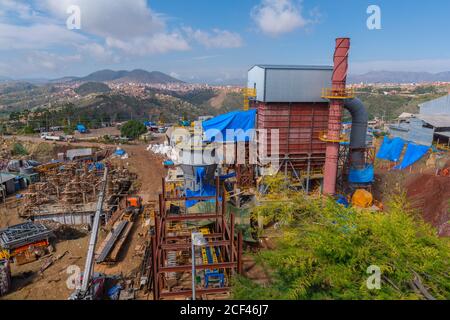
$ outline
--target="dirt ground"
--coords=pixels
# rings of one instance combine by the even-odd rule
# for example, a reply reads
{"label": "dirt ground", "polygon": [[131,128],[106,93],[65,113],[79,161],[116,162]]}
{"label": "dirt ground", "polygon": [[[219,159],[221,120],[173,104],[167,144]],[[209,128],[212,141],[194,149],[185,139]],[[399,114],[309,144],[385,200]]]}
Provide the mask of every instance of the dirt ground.
{"label": "dirt ground", "polygon": [[450,177],[439,177],[432,173],[427,173],[423,174],[419,174],[411,175],[407,178],[406,183],[407,195],[410,200],[413,207],[421,212],[424,220],[436,227],[440,236],[446,237],[450,237],[450,213]]}
{"label": "dirt ground", "polygon": [[412,169],[402,171],[394,170],[390,171],[381,169],[377,169],[376,178],[376,182],[374,186],[374,195],[376,199],[380,200],[387,205],[391,194],[405,193],[411,205],[422,217],[425,221],[433,226],[437,229],[439,236],[446,237],[450,237],[450,177],[446,177],[436,176],[436,169],[432,168],[427,168],[424,160],[420,163],[414,165]]}
{"label": "dirt ground", "polygon": [[[13,287],[11,293],[1,299],[16,300],[30,299],[35,300],[66,300],[73,290],[68,288],[66,282],[70,275],[66,272],[68,267],[74,265],[84,270],[86,252],[90,234],[86,233],[77,239],[58,241],[54,244],[56,256],[68,251],[66,255],[40,275],[39,270],[44,262],[41,260],[21,266],[12,265]],[[119,160],[133,172],[137,173],[138,177],[137,184],[140,190],[139,195],[144,199],[144,204],[151,200],[156,200],[161,189],[161,181],[166,173],[162,164],[163,159],[146,150],[147,144],[121,146],[129,153],[129,159]],[[138,218],[122,251],[119,263],[111,266],[96,265],[94,271],[112,275],[133,276],[138,271],[142,258],[135,253],[135,248],[145,242],[144,236],[147,230],[143,228],[142,219]],[[23,222],[18,218],[16,210],[5,209],[0,207],[0,228]],[[88,147],[103,147],[104,145],[92,143],[82,143]],[[101,231],[98,246],[106,236],[106,232]],[[34,141],[32,137],[18,137],[22,141]],[[56,143],[63,146],[67,143]]]}

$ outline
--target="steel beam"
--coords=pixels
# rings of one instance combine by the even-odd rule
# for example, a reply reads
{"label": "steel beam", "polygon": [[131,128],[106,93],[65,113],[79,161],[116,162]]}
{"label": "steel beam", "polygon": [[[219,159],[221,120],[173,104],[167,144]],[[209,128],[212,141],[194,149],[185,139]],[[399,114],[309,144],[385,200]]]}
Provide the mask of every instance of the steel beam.
{"label": "steel beam", "polygon": [[[192,295],[192,290],[182,290],[184,291],[164,292],[160,293],[160,298],[165,298],[184,297],[191,297]],[[209,294],[226,293],[231,291],[231,287],[224,287],[222,288],[213,288],[197,289],[196,292],[198,294]]]}
{"label": "steel beam", "polygon": [[[203,265],[196,265],[196,270],[217,269],[229,269],[238,267],[236,262],[225,262],[227,263],[222,263]],[[191,272],[192,265],[184,265],[184,266],[162,267],[160,268],[158,272],[159,274],[163,273],[172,272]]]}

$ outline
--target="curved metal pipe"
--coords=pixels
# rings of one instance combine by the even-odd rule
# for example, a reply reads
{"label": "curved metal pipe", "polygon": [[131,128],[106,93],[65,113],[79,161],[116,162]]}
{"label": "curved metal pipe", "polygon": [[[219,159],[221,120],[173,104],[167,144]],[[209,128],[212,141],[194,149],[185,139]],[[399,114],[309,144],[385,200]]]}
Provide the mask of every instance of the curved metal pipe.
{"label": "curved metal pipe", "polygon": [[350,113],[352,117],[352,127],[350,139],[351,163],[353,167],[359,168],[357,167],[364,168],[365,166],[365,157],[363,149],[367,148],[366,147],[367,139],[367,134],[369,115],[365,106],[360,99],[356,98],[345,100],[344,106]]}

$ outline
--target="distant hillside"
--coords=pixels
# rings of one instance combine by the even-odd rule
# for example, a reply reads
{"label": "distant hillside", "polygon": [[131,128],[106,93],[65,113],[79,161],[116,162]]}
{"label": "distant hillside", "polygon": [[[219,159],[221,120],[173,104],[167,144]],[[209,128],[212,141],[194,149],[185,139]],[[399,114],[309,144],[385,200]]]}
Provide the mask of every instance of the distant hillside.
{"label": "distant hillside", "polygon": [[81,85],[76,89],[74,91],[78,94],[83,96],[88,95],[94,93],[107,93],[111,91],[111,89],[106,84],[99,82],[88,82]]}
{"label": "distant hillside", "polygon": [[55,79],[48,81],[51,83],[63,83],[75,81],[80,78],[72,76],[65,76],[67,77],[57,78],[59,79]]}
{"label": "distant hillside", "polygon": [[6,77],[0,76],[0,82],[12,81],[11,80],[13,79]]}
{"label": "distant hillside", "polygon": [[111,81],[116,82],[132,82],[152,84],[181,83],[183,82],[172,77],[161,72],[156,71],[150,72],[143,70],[138,69],[131,71],[123,71],[103,70],[95,72],[85,77],[73,79],[76,81],[101,82],[107,82]]}
{"label": "distant hillside", "polygon": [[361,75],[350,75],[348,79],[350,83],[413,83],[436,82],[438,81],[443,82],[450,82],[450,71],[446,72],[437,73],[419,72],[404,72],[382,71],[374,71]]}
{"label": "distant hillside", "polygon": [[32,90],[38,87],[30,83],[26,82],[8,82],[0,86],[0,94],[9,94],[14,93],[31,90]]}

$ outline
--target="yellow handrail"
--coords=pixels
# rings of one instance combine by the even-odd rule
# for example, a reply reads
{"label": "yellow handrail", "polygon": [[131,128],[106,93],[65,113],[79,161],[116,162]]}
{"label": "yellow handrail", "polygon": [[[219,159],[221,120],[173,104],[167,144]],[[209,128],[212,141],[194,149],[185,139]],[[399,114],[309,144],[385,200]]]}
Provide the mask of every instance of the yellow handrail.
{"label": "yellow handrail", "polygon": [[319,135],[319,139],[324,142],[341,143],[347,142],[349,141],[347,137],[344,135],[340,135],[339,139],[329,139],[328,137],[328,133],[326,132],[320,132]]}
{"label": "yellow handrail", "polygon": [[334,99],[350,99],[355,98],[355,90],[352,88],[337,89],[329,88],[325,88],[323,89],[322,90],[322,98],[331,100]]}
{"label": "yellow handrail", "polygon": [[257,94],[256,89],[252,88],[245,88],[243,89],[244,99],[244,109],[245,111],[249,110],[249,104],[250,98],[256,98]]}

